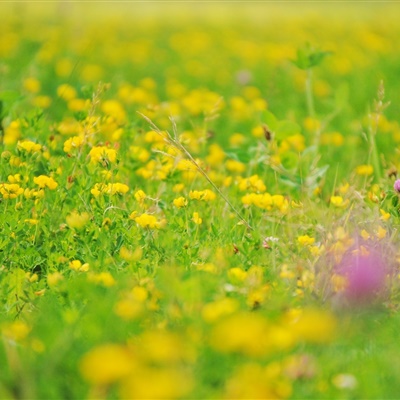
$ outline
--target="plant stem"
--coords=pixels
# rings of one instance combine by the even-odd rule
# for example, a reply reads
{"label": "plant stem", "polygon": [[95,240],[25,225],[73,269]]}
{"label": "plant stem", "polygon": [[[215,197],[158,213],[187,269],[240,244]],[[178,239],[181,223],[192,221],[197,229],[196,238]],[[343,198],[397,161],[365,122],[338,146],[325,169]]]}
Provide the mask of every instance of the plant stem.
{"label": "plant stem", "polygon": [[312,118],[314,119],[315,117],[315,112],[313,95],[312,90],[312,69],[308,68],[306,72],[307,72],[305,91],[306,91],[306,98],[308,115]]}
{"label": "plant stem", "polygon": [[375,122],[375,128],[371,128],[368,130],[369,136],[370,149],[370,153],[372,156],[372,162],[375,176],[378,182],[380,181],[382,175],[381,171],[381,167],[379,159],[378,149],[376,143],[375,138],[377,131],[377,127],[379,120],[379,115],[378,115]]}

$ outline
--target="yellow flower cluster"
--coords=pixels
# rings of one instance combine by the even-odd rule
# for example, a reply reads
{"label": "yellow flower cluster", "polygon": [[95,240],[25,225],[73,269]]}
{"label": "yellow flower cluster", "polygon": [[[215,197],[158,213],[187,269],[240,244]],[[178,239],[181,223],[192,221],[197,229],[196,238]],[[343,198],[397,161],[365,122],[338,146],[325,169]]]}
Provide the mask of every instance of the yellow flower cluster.
{"label": "yellow flower cluster", "polygon": [[0,192],[3,198],[6,199],[14,199],[20,195],[24,192],[24,189],[19,186],[18,184],[14,183],[11,184],[3,183],[1,184],[0,185]]}
{"label": "yellow flower cluster", "polygon": [[238,185],[239,190],[242,191],[250,191],[255,192],[262,193],[266,191],[266,187],[264,183],[259,177],[258,175],[254,175],[248,178],[239,178]]}
{"label": "yellow flower cluster", "polygon": [[92,189],[91,188],[91,193],[94,197],[98,197],[102,194],[113,196],[114,195],[121,194],[125,194],[129,191],[129,187],[125,184],[119,183],[110,183],[106,184],[102,183],[96,183]]}
{"label": "yellow flower cluster", "polygon": [[284,196],[280,195],[272,195],[268,193],[259,194],[257,193],[249,193],[242,197],[242,203],[247,206],[252,205],[262,209],[269,210],[273,210],[274,208],[278,210],[282,213],[286,213],[289,208],[289,202]]}
{"label": "yellow flower cluster", "polygon": [[117,153],[115,149],[111,149],[105,146],[95,146],[90,150],[89,154],[91,162],[91,163],[95,164],[99,163],[104,166],[108,166],[108,163],[113,163],[115,162],[117,157]]}
{"label": "yellow flower cluster", "polygon": [[193,200],[210,201],[215,200],[216,196],[216,194],[212,191],[210,189],[206,189],[201,191],[195,190],[191,190],[189,193],[189,198]]}
{"label": "yellow flower cluster", "polygon": [[41,175],[37,177],[34,177],[34,183],[36,184],[42,189],[47,187],[48,188],[51,190],[55,190],[58,186],[58,183],[51,177],[45,175]]}

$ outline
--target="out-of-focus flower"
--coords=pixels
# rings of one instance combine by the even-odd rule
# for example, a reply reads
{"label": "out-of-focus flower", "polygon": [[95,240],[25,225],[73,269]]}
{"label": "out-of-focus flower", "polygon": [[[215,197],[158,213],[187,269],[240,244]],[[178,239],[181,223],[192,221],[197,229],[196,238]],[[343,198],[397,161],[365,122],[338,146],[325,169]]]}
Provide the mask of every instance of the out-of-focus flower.
{"label": "out-of-focus flower", "polygon": [[355,305],[366,305],[377,299],[385,292],[386,286],[386,276],[388,272],[388,267],[385,261],[382,250],[371,246],[367,246],[364,241],[363,246],[351,248],[343,257],[336,269],[336,273],[342,276],[346,279],[345,289],[340,294],[347,303]]}
{"label": "out-of-focus flower", "polygon": [[400,179],[399,179],[395,181],[394,186],[394,190],[399,193],[400,193]]}

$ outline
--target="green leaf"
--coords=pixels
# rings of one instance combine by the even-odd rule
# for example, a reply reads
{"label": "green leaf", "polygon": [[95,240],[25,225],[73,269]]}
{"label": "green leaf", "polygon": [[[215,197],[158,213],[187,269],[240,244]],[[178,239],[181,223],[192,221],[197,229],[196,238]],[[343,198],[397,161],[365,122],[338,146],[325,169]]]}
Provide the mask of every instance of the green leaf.
{"label": "green leaf", "polygon": [[284,120],[277,123],[275,131],[277,139],[281,140],[287,138],[285,137],[291,136],[297,134],[301,132],[300,126],[296,123],[288,120]]}
{"label": "green leaf", "polygon": [[320,64],[326,56],[332,53],[328,51],[322,51],[315,49],[308,43],[306,45],[298,49],[296,54],[297,58],[293,62],[299,69],[306,70],[314,67]]}
{"label": "green leaf", "polygon": [[277,119],[274,114],[267,110],[264,110],[262,113],[261,117],[262,123],[264,123],[270,130],[275,131],[278,123]]}

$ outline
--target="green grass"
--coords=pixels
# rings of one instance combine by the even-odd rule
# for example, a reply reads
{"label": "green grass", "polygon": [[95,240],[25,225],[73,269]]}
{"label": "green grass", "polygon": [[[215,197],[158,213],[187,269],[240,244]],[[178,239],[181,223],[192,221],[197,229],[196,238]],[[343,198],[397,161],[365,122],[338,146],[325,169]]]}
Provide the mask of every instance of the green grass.
{"label": "green grass", "polygon": [[[9,3],[0,7],[6,17],[0,28],[0,119],[1,147],[0,170],[0,366],[0,399],[46,398],[193,398],[294,398],[392,399],[398,396],[400,378],[397,366],[399,310],[398,195],[393,188],[399,166],[398,148],[400,140],[398,67],[400,62],[398,10],[386,4],[317,5],[296,4],[296,13],[289,5],[243,4],[142,5],[102,5],[93,10],[92,4],[50,3],[45,8]],[[354,250],[367,270],[371,252],[386,266],[385,281],[360,304],[356,304],[345,289],[353,284],[343,265]]]}

